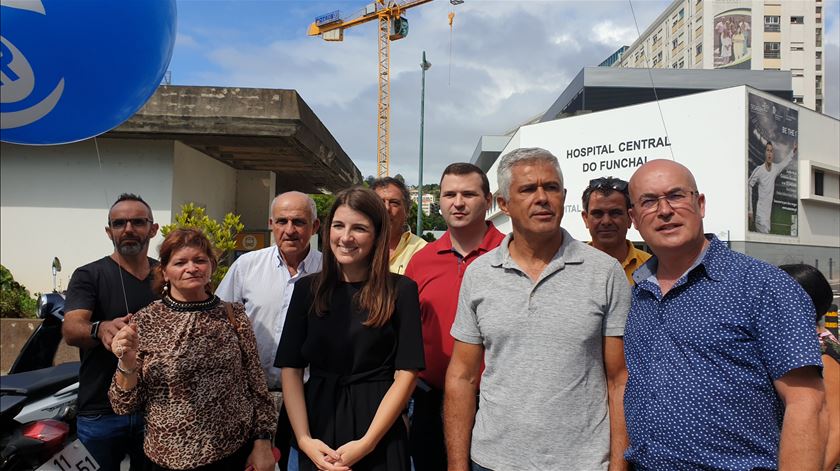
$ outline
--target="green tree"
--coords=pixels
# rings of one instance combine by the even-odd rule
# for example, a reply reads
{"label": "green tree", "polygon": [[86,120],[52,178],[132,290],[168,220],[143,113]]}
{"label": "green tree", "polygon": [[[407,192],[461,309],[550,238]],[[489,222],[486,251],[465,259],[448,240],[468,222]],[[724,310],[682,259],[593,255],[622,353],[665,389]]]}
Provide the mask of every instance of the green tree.
{"label": "green tree", "polygon": [[310,194],[309,196],[315,201],[317,210],[318,217],[322,224],[324,224],[331,208],[335,200],[335,195],[331,194]]}
{"label": "green tree", "polygon": [[204,208],[191,203],[182,205],[180,214],[175,217],[175,223],[161,227],[161,233],[165,237],[173,230],[183,228],[193,228],[202,231],[209,239],[219,263],[211,279],[211,285],[215,288],[224,277],[228,270],[231,262],[230,255],[236,244],[236,236],[244,229],[244,225],[240,222],[240,216],[228,212],[221,223],[207,216]]}
{"label": "green tree", "polygon": [[405,184],[405,178],[400,174],[396,174],[393,178],[397,180],[398,180],[404,184]]}
{"label": "green tree", "polygon": [[366,187],[370,187],[375,180],[375,177],[372,175],[370,175],[365,178],[364,183]]}
{"label": "green tree", "polygon": [[0,317],[9,318],[37,318],[37,295],[34,299],[25,287],[16,281],[14,279],[10,271],[5,267],[0,264]]}

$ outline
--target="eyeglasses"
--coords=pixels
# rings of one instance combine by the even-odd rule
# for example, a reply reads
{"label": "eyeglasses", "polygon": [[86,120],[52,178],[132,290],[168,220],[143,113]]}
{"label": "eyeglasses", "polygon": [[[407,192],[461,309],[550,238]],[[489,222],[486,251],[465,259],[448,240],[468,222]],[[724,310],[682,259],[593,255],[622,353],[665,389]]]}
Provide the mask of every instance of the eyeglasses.
{"label": "eyeglasses", "polygon": [[608,189],[623,192],[627,189],[628,183],[625,181],[617,178],[607,177],[603,177],[599,178],[590,180],[589,184],[589,188],[594,189]]}
{"label": "eyeglasses", "polygon": [[642,213],[647,213],[655,211],[659,208],[659,204],[662,199],[666,200],[672,209],[683,209],[688,207],[692,204],[691,196],[700,194],[699,192],[691,190],[675,190],[664,195],[658,196],[644,196],[638,200],[637,205]]}
{"label": "eyeglasses", "polygon": [[110,221],[110,227],[114,229],[124,229],[129,222],[134,228],[145,228],[148,224],[152,223],[152,220],[148,218],[131,218],[125,219],[119,218],[121,219],[114,219]]}

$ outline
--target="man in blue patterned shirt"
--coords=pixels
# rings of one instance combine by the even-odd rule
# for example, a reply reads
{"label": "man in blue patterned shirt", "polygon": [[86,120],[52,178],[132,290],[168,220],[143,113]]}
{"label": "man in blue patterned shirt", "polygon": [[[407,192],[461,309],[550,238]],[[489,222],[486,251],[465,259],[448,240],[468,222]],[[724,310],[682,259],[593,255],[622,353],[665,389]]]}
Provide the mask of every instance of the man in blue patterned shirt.
{"label": "man in blue patterned shirt", "polygon": [[656,256],[634,273],[633,302],[625,330],[625,352],[629,375],[624,401],[630,446],[625,456],[638,470],[721,469],[744,470],[763,469],[818,470],[821,464],[826,440],[824,396],[814,310],[806,294],[791,278],[775,267],[733,251],[712,235],[704,235],[705,196],[698,191],[695,179],[687,168],[671,160],[656,160],[643,165],[630,179],[633,223]]}

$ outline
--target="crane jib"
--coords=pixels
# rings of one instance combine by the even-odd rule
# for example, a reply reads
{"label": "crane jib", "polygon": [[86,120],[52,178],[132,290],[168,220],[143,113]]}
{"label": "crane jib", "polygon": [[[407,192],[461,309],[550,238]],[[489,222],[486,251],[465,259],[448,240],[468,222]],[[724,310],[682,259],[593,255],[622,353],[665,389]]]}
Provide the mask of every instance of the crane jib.
{"label": "crane jib", "polygon": [[315,18],[315,24],[318,26],[329,24],[340,21],[340,10],[336,10],[319,16]]}

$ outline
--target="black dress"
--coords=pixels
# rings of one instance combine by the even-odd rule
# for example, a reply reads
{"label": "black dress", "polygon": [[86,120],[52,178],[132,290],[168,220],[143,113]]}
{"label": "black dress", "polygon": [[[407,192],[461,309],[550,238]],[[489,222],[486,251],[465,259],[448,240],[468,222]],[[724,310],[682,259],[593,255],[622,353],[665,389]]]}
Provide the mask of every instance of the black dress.
{"label": "black dress", "polygon": [[[417,286],[413,281],[400,275],[391,274],[397,290],[395,310],[389,322],[379,328],[362,326],[368,315],[353,304],[353,296],[362,288],[362,283],[338,283],[333,294],[329,312],[322,316],[314,314],[312,284],[315,274],[305,277],[296,283],[286,318],[275,361],[275,367],[310,368],[310,377],[305,389],[305,396],[311,436],[322,441],[333,449],[363,436],[367,431],[384,396],[392,384],[395,370],[423,370],[424,358]],[[353,466],[354,471],[378,470],[387,471],[410,470],[407,434],[404,422],[398,418],[373,451]],[[301,453],[300,470],[316,470],[306,455]]]}

